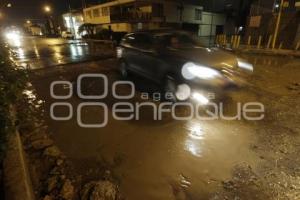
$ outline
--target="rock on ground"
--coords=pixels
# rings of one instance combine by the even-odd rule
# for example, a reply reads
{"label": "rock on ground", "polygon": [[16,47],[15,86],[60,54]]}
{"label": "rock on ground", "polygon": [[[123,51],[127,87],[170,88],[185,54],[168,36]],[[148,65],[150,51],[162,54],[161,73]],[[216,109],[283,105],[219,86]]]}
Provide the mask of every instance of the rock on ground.
{"label": "rock on ground", "polygon": [[89,199],[98,200],[116,200],[117,198],[117,186],[109,181],[99,181],[97,182],[92,182],[85,185],[82,192],[81,199],[84,200],[91,200]]}
{"label": "rock on ground", "polygon": [[74,195],[74,187],[71,182],[70,180],[66,180],[63,185],[61,190],[60,195],[63,199],[68,200],[69,200],[73,199]]}
{"label": "rock on ground", "polygon": [[37,140],[33,142],[32,143],[32,147],[37,150],[43,149],[48,147],[52,145],[53,145],[53,140],[49,139],[39,139],[41,140]]}
{"label": "rock on ground", "polygon": [[50,177],[47,182],[47,188],[48,192],[51,192],[57,185],[57,177],[55,176],[51,177]]}
{"label": "rock on ground", "polygon": [[47,195],[42,199],[45,200],[53,200],[53,198],[51,196]]}
{"label": "rock on ground", "polygon": [[44,155],[52,157],[59,157],[61,155],[61,151],[55,146],[51,146],[51,147],[46,148],[44,152]]}

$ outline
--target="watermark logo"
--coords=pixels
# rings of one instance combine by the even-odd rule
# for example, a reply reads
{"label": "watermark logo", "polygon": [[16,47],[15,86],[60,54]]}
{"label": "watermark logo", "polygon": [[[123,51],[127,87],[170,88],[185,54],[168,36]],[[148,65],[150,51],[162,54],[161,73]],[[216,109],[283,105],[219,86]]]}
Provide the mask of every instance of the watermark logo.
{"label": "watermark logo", "polygon": [[[186,101],[176,102],[154,102],[159,101],[163,98],[169,100],[176,98],[173,93],[164,93],[166,94],[156,93],[152,94],[146,93],[141,93],[140,98],[144,100],[152,99],[154,101],[140,102],[133,103],[128,101],[136,97],[135,84],[130,81],[115,81],[110,88],[109,85],[107,76],[103,74],[83,74],[78,77],[76,88],[70,81],[55,81],[50,84],[50,96],[57,101],[51,104],[50,109],[50,118],[56,121],[67,121],[75,117],[78,125],[84,128],[100,128],[105,127],[108,123],[109,113],[114,120],[126,121],[135,120],[140,120],[142,109],[146,107],[151,108],[153,120],[163,120],[164,113],[171,115],[173,120],[183,121],[190,120],[194,118],[201,120],[226,120],[230,121],[235,120],[242,120],[255,121],[262,120],[265,115],[265,108],[263,104],[258,102],[237,103],[235,107],[236,114],[229,116],[224,113],[225,107],[223,103],[217,103],[210,101],[215,96],[211,93],[203,94],[191,92],[190,87],[189,90],[190,94],[186,99]],[[98,79],[102,81],[102,94],[92,95],[83,94],[82,84],[84,79]],[[84,122],[83,117],[83,111],[88,108],[101,109],[102,116],[100,117],[103,121],[93,124]],[[68,100],[72,98],[75,92],[77,93],[78,97],[84,101],[75,108]],[[68,89],[68,93],[63,95],[56,94],[54,89],[58,86],[62,86],[66,89]],[[57,116],[54,110],[61,106],[69,111],[63,116]],[[97,102],[109,97],[108,96],[110,93],[116,102],[109,106],[104,102]],[[118,88],[123,86],[127,86],[129,93],[125,95],[118,94]],[[187,111],[184,115],[178,113],[179,109]],[[186,91],[184,95],[186,96]]]}

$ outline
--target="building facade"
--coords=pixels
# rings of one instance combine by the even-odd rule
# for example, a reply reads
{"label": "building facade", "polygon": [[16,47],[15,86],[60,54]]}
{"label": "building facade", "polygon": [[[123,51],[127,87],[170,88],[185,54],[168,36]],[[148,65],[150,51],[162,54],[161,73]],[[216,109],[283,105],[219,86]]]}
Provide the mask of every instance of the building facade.
{"label": "building facade", "polygon": [[184,1],[168,0],[118,0],[89,7],[84,9],[84,17],[85,23],[97,24],[104,28],[110,29],[116,32],[130,32],[141,29],[156,29],[166,27],[182,28],[191,31],[196,32],[200,36],[207,36],[214,35],[218,32],[222,32],[226,20],[224,15],[215,13],[207,12],[204,11],[202,6],[181,3]]}
{"label": "building facade", "polygon": [[41,36],[43,35],[43,31],[42,26],[38,24],[26,23],[25,22],[24,27],[27,33],[33,36]]}
{"label": "building facade", "polygon": [[[250,14],[248,20],[246,31],[246,37],[251,35],[253,39],[257,41],[259,36],[262,36],[263,40],[263,43],[267,43],[270,37],[273,37],[274,35],[276,23],[280,7],[280,0],[254,0],[251,6]],[[284,0],[282,7],[282,15],[279,27],[277,43],[276,45],[277,47],[282,43],[283,47],[290,48],[294,47],[300,40],[300,0]]]}

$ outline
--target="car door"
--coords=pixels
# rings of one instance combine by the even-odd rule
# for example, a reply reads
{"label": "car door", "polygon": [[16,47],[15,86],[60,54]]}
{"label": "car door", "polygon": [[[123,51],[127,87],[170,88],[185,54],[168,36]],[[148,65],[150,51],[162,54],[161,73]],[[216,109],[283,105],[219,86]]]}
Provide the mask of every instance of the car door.
{"label": "car door", "polygon": [[154,80],[154,81],[158,81],[157,79],[162,72],[161,71],[163,63],[163,59],[159,53],[155,48],[155,44],[154,39],[150,33],[139,33],[141,34],[137,34],[137,40],[136,48],[139,49],[139,54],[137,59],[136,57],[136,60],[139,72],[141,73],[148,78]]}

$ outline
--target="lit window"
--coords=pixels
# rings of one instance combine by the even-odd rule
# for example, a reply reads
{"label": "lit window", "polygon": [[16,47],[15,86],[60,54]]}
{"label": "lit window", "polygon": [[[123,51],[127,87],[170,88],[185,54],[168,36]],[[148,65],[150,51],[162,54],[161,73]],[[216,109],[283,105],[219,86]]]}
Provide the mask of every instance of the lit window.
{"label": "lit window", "polygon": [[102,16],[108,16],[109,14],[109,12],[108,7],[103,7],[102,10]]}
{"label": "lit window", "polygon": [[86,12],[86,17],[88,18],[92,18],[92,14],[91,10],[87,11]]}
{"label": "lit window", "polygon": [[100,16],[100,14],[99,9],[94,9],[93,12],[93,17],[95,18]]}

